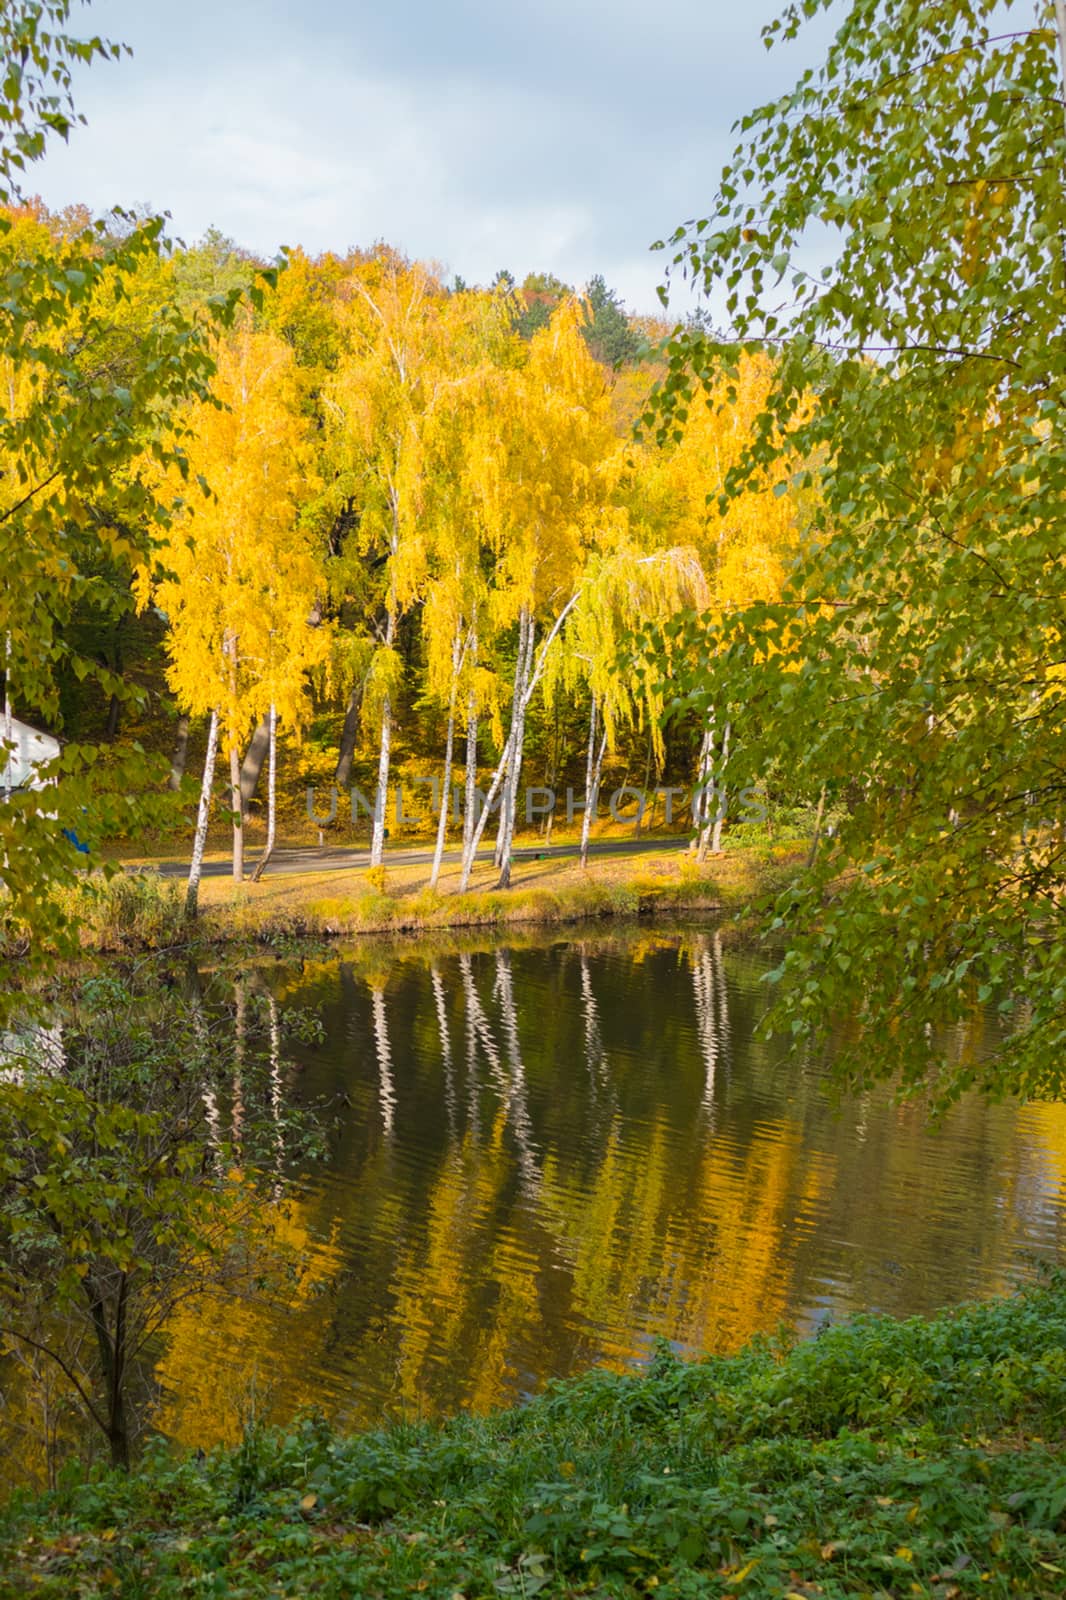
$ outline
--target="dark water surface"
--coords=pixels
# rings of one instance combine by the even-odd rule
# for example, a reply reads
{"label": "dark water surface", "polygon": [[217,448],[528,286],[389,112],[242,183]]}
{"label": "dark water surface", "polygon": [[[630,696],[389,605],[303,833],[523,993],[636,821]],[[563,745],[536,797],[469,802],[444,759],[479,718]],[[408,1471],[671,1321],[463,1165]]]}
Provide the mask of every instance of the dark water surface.
{"label": "dark water surface", "polygon": [[[342,1097],[343,1114],[326,1163],[299,1178],[287,1234],[325,1284],[287,1312],[263,1306],[186,1313],[160,1371],[166,1394],[159,1423],[191,1444],[232,1436],[253,1366],[260,1410],[282,1417],[315,1404],[345,1425],[505,1403],[596,1362],[620,1366],[644,1359],[660,1334],[686,1353],[730,1350],[784,1320],[806,1332],[865,1308],[908,1314],[999,1291],[1066,1243],[1066,1106],[959,1105],[936,1133],[919,1105],[895,1106],[880,1092],[834,1106],[821,1073],[752,1036],[765,1002],[765,956],[701,927],[468,947],[408,945],[265,974],[280,1006],[314,1007],[326,1028],[324,1046],[295,1049],[281,1076],[285,1095]],[[977,1032],[953,1047],[981,1048]]]}

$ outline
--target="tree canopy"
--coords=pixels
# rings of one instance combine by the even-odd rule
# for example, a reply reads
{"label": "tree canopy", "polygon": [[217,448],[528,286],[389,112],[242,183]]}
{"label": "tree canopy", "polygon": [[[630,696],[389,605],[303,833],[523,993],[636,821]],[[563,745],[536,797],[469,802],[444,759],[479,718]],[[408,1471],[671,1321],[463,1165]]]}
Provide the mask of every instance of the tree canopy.
{"label": "tree canopy", "polygon": [[[1066,209],[1063,91],[1054,10],[974,0],[943,8],[892,0],[854,0],[824,63],[782,98],[747,115],[711,209],[673,235],[671,264],[729,312],[728,335],[716,337],[702,318],[677,331],[654,419],[666,431],[717,384],[715,404],[732,404],[743,350],[773,352],[773,378],[758,420],[722,490],[723,515],[756,477],[788,463],[794,489],[807,497],[803,551],[781,597],[688,624],[681,700],[727,696],[742,707],[738,782],[780,762],[808,796],[840,801],[844,818],[803,881],[780,901],[775,928],[789,948],[778,970],[778,1023],[811,1048],[835,1038],[851,1082],[895,1071],[950,1098],[971,1082],[1034,1093],[1061,1092],[1066,996],[1066,929],[1063,925],[1063,529],[1066,524],[1066,464],[1061,439],[1066,361],[1063,333]],[[999,1004],[1004,1036],[992,1056],[971,1049],[950,1072],[944,1065],[944,1029],[965,1029],[976,1000]],[[766,31],[767,44],[794,36],[823,0],[802,0]]]}

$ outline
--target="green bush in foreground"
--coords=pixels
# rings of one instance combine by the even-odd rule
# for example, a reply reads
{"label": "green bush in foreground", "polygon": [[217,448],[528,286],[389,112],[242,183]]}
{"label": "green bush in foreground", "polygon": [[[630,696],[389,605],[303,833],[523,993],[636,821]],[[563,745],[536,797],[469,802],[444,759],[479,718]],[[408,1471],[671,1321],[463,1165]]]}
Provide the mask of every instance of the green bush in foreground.
{"label": "green bush in foreground", "polygon": [[43,1500],[12,1503],[0,1524],[0,1595],[7,1596],[380,1596],[613,1595],[704,1596],[1061,1596],[1066,1590],[1066,1274],[1012,1297],[922,1321],[864,1317],[792,1349],[761,1339],[736,1356],[685,1365],[662,1347],[642,1377],[599,1372],[556,1386],[521,1410],[340,1438],[317,1418],[285,1432],[250,1430],[239,1450],[174,1463],[160,1446],[135,1476],[108,1475],[68,1486]]}

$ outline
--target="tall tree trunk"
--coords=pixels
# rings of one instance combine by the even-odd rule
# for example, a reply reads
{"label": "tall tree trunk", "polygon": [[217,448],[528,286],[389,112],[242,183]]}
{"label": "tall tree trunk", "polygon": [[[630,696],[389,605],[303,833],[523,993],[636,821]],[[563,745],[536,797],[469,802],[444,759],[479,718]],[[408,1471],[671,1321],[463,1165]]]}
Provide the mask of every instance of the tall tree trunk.
{"label": "tall tree trunk", "polygon": [[[512,735],[518,723],[525,670],[528,617],[527,607],[520,610],[518,643],[514,675],[510,728]],[[517,780],[510,765],[506,775],[501,801],[494,860],[494,866],[500,868],[503,861],[504,844],[507,831],[507,820],[510,798]]]}
{"label": "tall tree trunk", "polygon": [[642,797],[638,808],[635,831],[635,837],[639,839],[644,815],[645,801],[649,788],[653,752],[652,731],[649,717],[646,757],[643,784],[641,793]]}
{"label": "tall tree trunk", "polygon": [[186,712],[179,715],[168,786],[171,791],[179,791],[186,767],[190,719]]}
{"label": "tall tree trunk", "polygon": [[383,859],[386,812],[387,808],[388,784],[391,744],[392,717],[390,697],[385,695],[382,706],[378,775],[375,796],[375,804],[372,822],[372,831],[370,865],[374,867],[381,866]]}
{"label": "tall tree trunk", "polygon": [[112,1466],[127,1471],[130,1464],[129,1437],[125,1408],[124,1379],[127,1281],[124,1274],[120,1284],[114,1332],[109,1328],[106,1307],[97,1289],[89,1280],[85,1280],[85,1292],[94,1333],[107,1408],[102,1418],[94,1408],[93,1415],[104,1427],[108,1441]]}
{"label": "tall tree trunk", "polygon": [[721,853],[721,843],[723,827],[726,816],[727,802],[726,774],[728,761],[731,731],[731,723],[727,721],[724,728],[721,752],[718,768],[718,781],[715,787],[715,806],[711,844],[711,853],[716,855]]}
{"label": "tall tree trunk", "polygon": [[108,711],[104,737],[109,741],[114,741],[119,731],[121,711],[121,702],[117,694],[112,693],[109,700]]}
{"label": "tall tree trunk", "polygon": [[252,879],[253,883],[258,882],[269,862],[275,846],[276,829],[276,708],[272,701],[267,718],[268,732],[268,802],[266,843],[262,857],[257,865]]}
{"label": "tall tree trunk", "polygon": [[232,875],[235,883],[242,883],[244,878],[243,860],[244,850],[243,817],[244,813],[240,777],[241,766],[239,752],[235,743],[229,749],[231,801],[233,821]]}
{"label": "tall tree trunk", "polygon": [[454,698],[448,716],[445,757],[436,842],[430,881],[430,889],[436,889],[439,878],[444,849],[451,792],[455,713]]}
{"label": "tall tree trunk", "polygon": [[[489,813],[507,773],[512,753],[512,745],[518,730],[517,726],[511,729],[493,778],[485,804],[477,821],[464,854],[460,889],[460,893],[465,892],[468,886],[473,864]],[[523,717],[542,674],[550,647],[559,633],[578,598],[576,591],[562,609],[541,645],[534,669],[528,678],[523,699]]]}
{"label": "tall tree trunk", "polygon": [[583,812],[580,851],[581,866],[585,867],[587,863],[588,840],[590,828],[590,800],[592,788],[598,713],[598,701],[594,692],[591,698],[591,704],[586,766],[585,803]]}
{"label": "tall tree trunk", "polygon": [[821,789],[816,814],[814,831],[806,864],[808,868],[813,867],[818,853],[823,819],[826,794],[826,788],[824,784]]}
{"label": "tall tree trunk", "polygon": [[[387,807],[392,725],[392,710],[390,696],[385,694],[382,704],[378,772],[372,830],[370,865],[375,868],[382,864],[384,848],[385,823]],[[385,646],[390,649],[395,642],[396,620],[394,613],[390,611],[387,619]]]}
{"label": "tall tree trunk", "polygon": [[466,734],[465,790],[463,820],[463,854],[465,859],[476,824],[475,810],[476,804],[478,719],[475,694],[472,690],[468,696]]}
{"label": "tall tree trunk", "polygon": [[243,760],[240,773],[240,786],[245,808],[256,793],[264,761],[268,753],[270,740],[269,713],[260,720],[253,734]]}
{"label": "tall tree trunk", "polygon": [[210,720],[196,827],[185,902],[185,915],[189,920],[197,915],[198,892],[201,876],[204,851],[209,819],[218,739],[218,711],[212,711]]}
{"label": "tall tree trunk", "polygon": [[469,842],[464,851],[460,885],[460,893],[465,892],[468,887],[473,865],[488,816],[500,790],[507,770],[513,734],[513,729],[509,734],[483,806],[472,829]]}
{"label": "tall tree trunk", "polygon": [[698,832],[697,859],[701,864],[705,861],[710,842],[712,827],[712,796],[710,787],[714,769],[714,740],[715,720],[713,712],[702,741],[697,779],[697,792],[694,798],[694,819]]}
{"label": "tall tree trunk", "polygon": [[517,803],[522,766],[525,722],[530,697],[529,682],[531,674],[535,634],[535,625],[532,615],[526,613],[525,648],[521,665],[521,694],[517,701],[511,756],[502,807],[503,832],[502,847],[499,852],[500,875],[497,884],[497,888],[507,888],[510,884],[513,844]]}
{"label": "tall tree trunk", "polygon": [[601,774],[607,739],[607,730],[604,726],[597,751],[596,746],[597,716],[597,702],[594,694],[590,722],[590,732],[587,763],[585,802],[582,824],[580,859],[582,868],[587,868],[591,823],[597,805]]}
{"label": "tall tree trunk", "polygon": [[350,782],[355,750],[358,736],[362,687],[357,684],[351,689],[340,738],[338,758],[334,780],[338,788],[346,788]]}
{"label": "tall tree trunk", "polygon": [[461,663],[460,637],[457,631],[453,654],[453,676],[449,706],[446,739],[446,746],[436,841],[429,888],[436,889],[440,873],[444,849],[451,795],[452,769],[454,741],[455,711],[458,675]]}

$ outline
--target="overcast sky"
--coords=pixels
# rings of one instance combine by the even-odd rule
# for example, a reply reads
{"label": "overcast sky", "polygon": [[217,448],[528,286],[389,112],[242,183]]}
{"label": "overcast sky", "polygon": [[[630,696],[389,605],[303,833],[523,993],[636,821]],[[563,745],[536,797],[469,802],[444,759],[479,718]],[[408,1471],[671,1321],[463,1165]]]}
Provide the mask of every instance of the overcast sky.
{"label": "overcast sky", "polygon": [[191,242],[213,223],[247,247],[272,257],[282,244],[340,251],[381,238],[472,283],[489,282],[499,268],[551,271],[580,285],[599,270],[633,310],[654,310],[662,258],[648,253],[651,242],[706,206],[732,144],[729,128],[739,114],[789,87],[802,67],[820,58],[828,34],[824,24],[796,45],[766,53],[758,31],[781,7],[775,0],[390,0],[97,0],[77,18],[81,29],[124,40],[135,54],[118,65],[98,63],[78,79],[77,103],[90,122],[34,170],[27,185],[54,207],[81,200],[97,210],[143,202],[172,213],[174,233]]}

